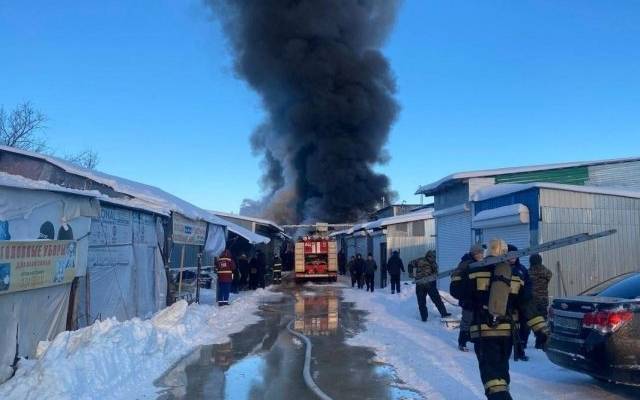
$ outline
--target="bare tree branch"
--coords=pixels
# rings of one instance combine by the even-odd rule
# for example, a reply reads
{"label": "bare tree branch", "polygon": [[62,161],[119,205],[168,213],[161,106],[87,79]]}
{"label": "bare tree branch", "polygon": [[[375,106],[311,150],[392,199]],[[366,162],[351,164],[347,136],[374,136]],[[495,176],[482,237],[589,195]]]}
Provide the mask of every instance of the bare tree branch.
{"label": "bare tree branch", "polygon": [[41,152],[47,150],[46,141],[41,133],[45,126],[47,120],[46,116],[39,111],[34,109],[30,102],[26,102],[18,105],[14,110],[7,114],[4,109],[4,107],[0,107],[0,144],[18,148],[30,151]]}
{"label": "bare tree branch", "polygon": [[[0,106],[0,145],[4,145],[35,152],[51,154],[54,152],[49,148],[42,132],[46,127],[45,125],[47,118],[44,114],[34,108],[30,102],[25,102],[18,105],[14,110],[9,113],[5,111],[4,107]],[[87,149],[76,154],[67,154],[64,158],[69,161],[82,167],[90,169],[95,169],[99,162],[99,154],[91,149]]]}
{"label": "bare tree branch", "polygon": [[68,161],[85,168],[90,169],[95,169],[99,162],[99,158],[98,153],[90,149],[88,149],[76,154],[67,154],[64,158]]}

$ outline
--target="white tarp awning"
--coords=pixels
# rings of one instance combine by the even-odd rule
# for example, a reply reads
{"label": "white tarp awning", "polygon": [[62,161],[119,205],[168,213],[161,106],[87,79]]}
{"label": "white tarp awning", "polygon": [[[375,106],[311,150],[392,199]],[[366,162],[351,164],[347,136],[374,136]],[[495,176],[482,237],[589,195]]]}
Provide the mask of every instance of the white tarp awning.
{"label": "white tarp awning", "polygon": [[252,244],[268,244],[271,240],[264,236],[255,233],[239,225],[227,221],[226,223],[227,229],[235,234],[244,238]]}

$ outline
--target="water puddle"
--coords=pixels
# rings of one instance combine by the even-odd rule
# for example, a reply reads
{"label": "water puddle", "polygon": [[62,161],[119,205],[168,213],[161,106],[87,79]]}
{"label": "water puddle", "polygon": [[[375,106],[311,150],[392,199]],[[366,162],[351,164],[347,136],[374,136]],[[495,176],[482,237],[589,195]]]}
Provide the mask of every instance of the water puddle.
{"label": "water puddle", "polygon": [[364,328],[364,312],[354,309],[353,304],[341,302],[340,288],[319,286],[303,287],[291,286],[282,290],[289,295],[278,301],[264,305],[259,313],[264,320],[232,336],[230,341],[223,344],[202,347],[180,362],[157,383],[161,391],[158,398],[163,400],[182,399],[230,399],[235,400],[254,399],[295,400],[316,398],[305,386],[302,376],[304,357],[304,347],[300,340],[292,336],[285,328],[292,319],[294,329],[309,337],[313,345],[312,369],[315,381],[321,389],[335,400],[352,399],[424,399],[419,394],[402,386],[391,367],[374,362],[374,353],[368,348],[349,346],[345,343],[347,339]]}

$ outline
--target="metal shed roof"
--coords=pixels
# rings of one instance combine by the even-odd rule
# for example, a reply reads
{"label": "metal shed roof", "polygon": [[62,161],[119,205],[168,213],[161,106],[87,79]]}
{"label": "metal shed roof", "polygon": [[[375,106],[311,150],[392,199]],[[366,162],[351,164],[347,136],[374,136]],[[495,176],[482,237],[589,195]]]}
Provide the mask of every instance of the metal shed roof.
{"label": "metal shed roof", "polygon": [[222,218],[226,217],[229,218],[233,218],[258,223],[264,225],[270,226],[281,232],[285,232],[283,228],[272,221],[264,219],[236,214],[217,211],[209,211],[217,216]]}
{"label": "metal shed roof", "polygon": [[46,191],[70,194],[94,198],[98,198],[101,194],[97,191],[93,190],[89,191],[68,188],[50,183],[46,181],[36,181],[21,176],[9,174],[0,171],[0,186],[1,186],[19,189],[36,190]]}
{"label": "metal shed roof", "polygon": [[547,183],[514,184],[500,184],[480,189],[473,194],[472,201],[481,201],[510,194],[527,190],[534,188],[540,188],[551,189],[594,194],[599,194],[640,199],[640,191],[626,190],[622,188],[587,186],[569,185],[565,184]]}
{"label": "metal shed roof", "polygon": [[226,224],[227,229],[235,234],[244,238],[252,244],[268,244],[271,240],[271,239],[253,232],[241,226],[231,222],[227,220]]}
{"label": "metal shed roof", "polygon": [[334,232],[329,236],[333,237],[341,235],[351,235],[360,231],[369,230],[381,229],[387,226],[392,225],[423,220],[429,219],[433,219],[433,212],[432,208],[427,210],[422,210],[397,216],[389,217],[373,221],[360,223],[355,225],[349,229]]}
{"label": "metal shed roof", "polygon": [[484,170],[464,172],[460,172],[449,175],[437,181],[419,187],[415,194],[433,195],[447,186],[456,182],[472,178],[490,177],[518,173],[553,170],[577,167],[583,167],[629,162],[640,161],[640,157],[628,157],[630,158],[609,159],[605,160],[574,162],[527,166]]}

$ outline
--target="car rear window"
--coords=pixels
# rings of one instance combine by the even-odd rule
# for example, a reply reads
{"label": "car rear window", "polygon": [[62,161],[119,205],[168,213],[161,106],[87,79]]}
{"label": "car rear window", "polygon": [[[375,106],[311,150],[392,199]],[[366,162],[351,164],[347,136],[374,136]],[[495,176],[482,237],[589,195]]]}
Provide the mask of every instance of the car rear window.
{"label": "car rear window", "polygon": [[611,279],[584,292],[583,295],[621,298],[626,299],[633,299],[640,298],[640,274],[627,274]]}

